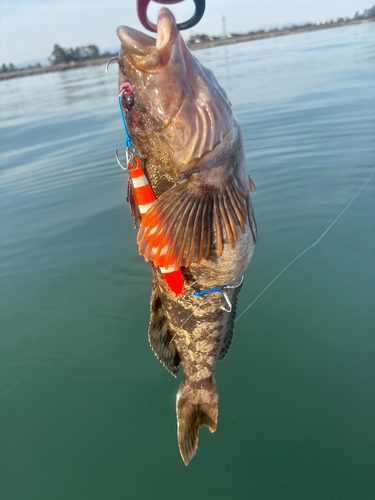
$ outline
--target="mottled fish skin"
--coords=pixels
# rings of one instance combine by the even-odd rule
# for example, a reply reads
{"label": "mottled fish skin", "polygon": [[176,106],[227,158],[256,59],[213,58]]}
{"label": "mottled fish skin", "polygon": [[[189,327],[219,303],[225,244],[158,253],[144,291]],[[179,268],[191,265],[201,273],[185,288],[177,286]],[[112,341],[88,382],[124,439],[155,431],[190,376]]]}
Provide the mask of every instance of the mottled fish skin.
{"label": "mottled fish skin", "polygon": [[[138,238],[140,253],[153,264],[153,282],[149,336],[150,344],[158,358],[171,373],[176,376],[182,364],[183,376],[176,402],[178,444],[183,461],[187,465],[196,452],[200,425],[206,425],[212,433],[216,430],[218,417],[218,392],[214,375],[216,362],[225,356],[232,340],[236,300],[240,288],[225,291],[234,308],[230,314],[225,310],[228,306],[221,293],[212,293],[194,297],[191,292],[240,283],[252,256],[257,238],[256,225],[250,195],[249,177],[246,172],[241,133],[237,122],[232,113],[229,100],[211,72],[201,66],[189,52],[178,32],[173,15],[164,7],[159,13],[157,40],[125,27],[117,28],[122,47],[118,59],[120,67],[120,92],[134,95],[134,106],[126,115],[127,124],[131,133],[136,154],[158,200],[140,221],[130,184],[128,196],[136,226],[140,223]],[[176,300],[159,269],[160,260],[181,269],[184,283],[182,300]]]}

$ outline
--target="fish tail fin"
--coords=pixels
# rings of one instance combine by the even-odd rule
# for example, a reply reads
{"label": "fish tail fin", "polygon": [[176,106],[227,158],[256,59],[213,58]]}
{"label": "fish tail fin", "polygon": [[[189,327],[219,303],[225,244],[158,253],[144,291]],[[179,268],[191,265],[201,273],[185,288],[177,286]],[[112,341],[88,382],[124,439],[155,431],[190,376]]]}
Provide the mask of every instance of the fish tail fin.
{"label": "fish tail fin", "polygon": [[188,379],[184,378],[180,386],[177,396],[176,405],[177,421],[178,427],[177,431],[179,448],[181,456],[186,466],[195,455],[198,445],[198,436],[199,430],[202,425],[206,425],[212,433],[216,431],[218,416],[218,394],[216,382],[213,376],[202,381],[201,387],[196,388],[197,383],[191,384]]}

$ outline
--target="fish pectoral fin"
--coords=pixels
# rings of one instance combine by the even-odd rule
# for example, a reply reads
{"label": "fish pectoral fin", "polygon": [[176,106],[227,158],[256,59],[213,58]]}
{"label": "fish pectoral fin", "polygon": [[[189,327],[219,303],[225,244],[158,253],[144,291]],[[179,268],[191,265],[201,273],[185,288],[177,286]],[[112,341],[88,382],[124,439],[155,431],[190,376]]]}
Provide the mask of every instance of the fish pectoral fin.
{"label": "fish pectoral fin", "polygon": [[222,255],[224,243],[228,243],[232,249],[238,239],[239,230],[245,233],[247,213],[247,199],[249,195],[242,190],[234,177],[219,188],[215,188],[211,185],[199,184],[185,180],[165,192],[143,217],[137,239],[140,254],[144,256],[146,261],[153,261],[154,265],[167,268],[171,266],[177,269],[182,266],[187,267],[194,263],[199,264],[203,258],[208,259],[214,251],[218,256]]}
{"label": "fish pectoral fin", "polygon": [[127,197],[126,199],[130,206],[130,210],[132,217],[133,215],[134,223],[134,228],[137,228],[140,223],[142,218],[141,215],[135,193],[133,183],[131,177],[130,172],[128,172],[127,187]]}
{"label": "fish pectoral fin", "polygon": [[157,357],[169,372],[176,376],[180,368],[180,357],[172,340],[173,338],[173,334],[169,328],[169,324],[162,306],[162,303],[156,283],[154,284],[151,297],[151,314],[148,335],[150,344],[154,352]]}

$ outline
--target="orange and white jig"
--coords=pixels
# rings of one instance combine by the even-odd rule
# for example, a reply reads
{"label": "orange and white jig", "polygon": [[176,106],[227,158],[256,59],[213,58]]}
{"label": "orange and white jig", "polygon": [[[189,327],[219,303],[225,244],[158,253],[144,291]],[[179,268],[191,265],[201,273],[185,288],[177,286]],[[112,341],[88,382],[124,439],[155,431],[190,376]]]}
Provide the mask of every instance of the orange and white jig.
{"label": "orange and white jig", "polygon": [[[141,216],[145,215],[148,210],[154,205],[157,200],[150,184],[140,165],[139,159],[135,157],[136,167],[132,166],[130,160],[128,163],[130,173],[135,193]],[[176,297],[182,294],[183,284],[181,269],[176,270],[173,266],[169,266],[168,269],[159,266],[159,268],[163,275],[171,290],[175,293]]]}

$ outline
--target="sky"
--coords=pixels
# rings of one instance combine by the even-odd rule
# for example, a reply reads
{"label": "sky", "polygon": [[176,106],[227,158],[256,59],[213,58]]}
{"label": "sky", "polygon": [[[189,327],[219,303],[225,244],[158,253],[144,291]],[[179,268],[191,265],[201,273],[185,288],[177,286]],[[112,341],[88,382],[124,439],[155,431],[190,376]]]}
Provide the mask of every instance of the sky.
{"label": "sky", "polygon": [[[11,62],[16,65],[28,62],[45,61],[51,54],[55,43],[65,48],[93,44],[97,45],[102,50],[116,48],[119,44],[116,34],[117,25],[124,24],[144,31],[139,22],[136,13],[136,0],[0,0],[0,64]],[[242,32],[270,27],[279,27],[291,24],[300,24],[346,16],[353,17],[357,9],[360,13],[374,4],[374,0],[206,0],[206,11],[202,20],[194,29],[194,33],[205,33],[215,35],[222,35],[222,16],[225,16],[227,32]],[[178,21],[186,20],[194,11],[193,0],[186,0],[182,3],[170,6]],[[151,20],[155,21],[160,4],[151,2],[148,13]],[[189,29],[184,37],[188,38],[191,34]]]}

